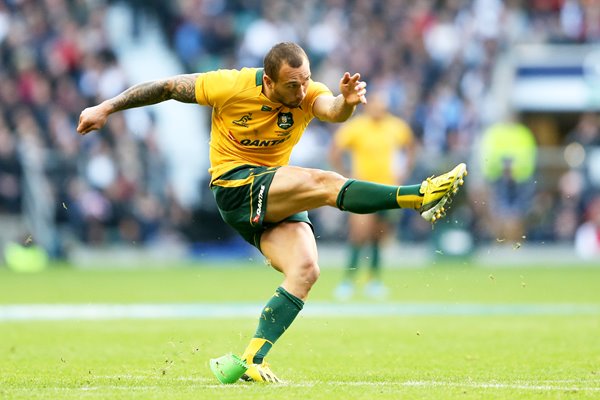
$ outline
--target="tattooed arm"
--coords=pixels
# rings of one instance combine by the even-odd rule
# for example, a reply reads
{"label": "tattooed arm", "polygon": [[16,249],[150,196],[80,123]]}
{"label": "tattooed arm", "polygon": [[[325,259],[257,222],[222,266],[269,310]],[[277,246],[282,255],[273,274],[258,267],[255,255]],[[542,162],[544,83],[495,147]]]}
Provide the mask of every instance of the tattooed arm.
{"label": "tattooed arm", "polygon": [[84,109],[81,113],[77,130],[80,134],[85,135],[91,131],[99,129],[103,127],[107,120],[109,115],[115,112],[131,108],[146,106],[173,99],[185,103],[196,103],[195,92],[195,82],[198,74],[187,74],[174,76],[166,79],[153,81],[139,84],[131,87],[113,98],[105,101],[98,105]]}

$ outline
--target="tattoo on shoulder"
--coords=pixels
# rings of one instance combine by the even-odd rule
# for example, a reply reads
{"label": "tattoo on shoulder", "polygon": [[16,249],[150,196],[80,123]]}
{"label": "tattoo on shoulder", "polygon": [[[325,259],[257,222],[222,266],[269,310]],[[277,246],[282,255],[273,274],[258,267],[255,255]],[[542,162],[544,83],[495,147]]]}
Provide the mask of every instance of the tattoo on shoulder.
{"label": "tattoo on shoulder", "polygon": [[188,103],[196,103],[195,88],[195,84],[198,74],[187,74],[185,75],[179,75],[172,78],[168,81],[169,90],[171,94],[171,98],[178,101]]}

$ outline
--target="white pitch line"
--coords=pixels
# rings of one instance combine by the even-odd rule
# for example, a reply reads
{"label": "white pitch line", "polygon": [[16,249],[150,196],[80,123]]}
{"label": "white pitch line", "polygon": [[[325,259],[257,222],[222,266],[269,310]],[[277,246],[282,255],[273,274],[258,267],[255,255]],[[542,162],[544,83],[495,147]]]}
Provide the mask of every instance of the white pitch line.
{"label": "white pitch line", "polygon": [[600,387],[564,386],[558,386],[548,385],[547,381],[542,385],[538,384],[520,383],[483,382],[454,382],[432,381],[408,381],[402,383],[402,386],[431,387],[439,386],[446,387],[458,387],[479,388],[486,389],[490,388],[499,389],[514,389],[540,391],[600,391]]}
{"label": "white pitch line", "polygon": [[[169,304],[28,304],[0,305],[0,321],[35,320],[93,320],[138,319],[205,318],[211,319],[251,317],[258,315],[264,305],[260,303],[241,302],[239,303],[191,303]],[[325,317],[329,318],[342,317],[407,316],[478,316],[501,315],[517,316],[542,315],[600,315],[600,304],[487,304],[469,303],[461,304],[439,303],[352,303],[344,304],[329,302],[311,302],[306,305],[301,315],[308,317]]]}
{"label": "white pitch line", "polygon": [[[446,387],[496,388],[502,389],[555,390],[600,391],[600,385],[600,381],[585,381],[574,379],[561,379],[559,380],[543,380],[535,382],[504,383],[495,381],[493,382],[483,382],[469,381],[465,382],[427,381],[390,381],[380,382],[358,381],[354,382],[350,381],[314,381],[292,382],[285,382],[278,386],[303,387],[313,387],[319,385],[350,386],[376,386],[431,387],[439,386]],[[235,387],[235,385],[225,385],[214,383],[213,378],[199,377],[191,377],[181,376],[174,379],[178,381],[194,382],[210,388]],[[95,378],[112,380],[113,379],[126,379],[138,381],[151,378],[150,376],[121,375],[102,375]],[[577,386],[577,384],[589,384],[596,382],[599,386]],[[574,385],[565,386],[564,383],[570,383]],[[245,383],[241,385],[249,385]]]}
{"label": "white pitch line", "polygon": [[[600,392],[600,386],[558,385],[550,385],[551,381],[544,381],[544,384],[523,382],[519,383],[487,382],[477,382],[469,381],[465,382],[427,381],[379,382],[360,381],[356,382],[340,381],[305,381],[303,382],[287,382],[272,385],[272,389],[281,388],[301,388],[306,387],[310,388],[322,385],[332,386],[369,387],[389,387],[393,388],[414,387],[430,388],[437,387],[452,387],[478,389],[506,389],[530,391],[557,391]],[[93,391],[102,389],[138,391],[143,390],[158,390],[166,388],[166,386],[156,385],[126,385],[127,380],[132,381],[141,381],[151,378],[147,376],[96,376],[95,379],[116,379],[120,378],[124,385],[112,385],[93,384],[79,388],[57,387],[46,387],[45,390],[70,391]],[[201,388],[231,390],[249,388],[252,384],[244,383],[228,385],[213,383],[207,383],[209,379],[204,378],[180,377],[176,381],[197,382]],[[11,390],[20,390],[30,391],[32,388],[15,388]],[[557,384],[563,381],[557,379]]]}

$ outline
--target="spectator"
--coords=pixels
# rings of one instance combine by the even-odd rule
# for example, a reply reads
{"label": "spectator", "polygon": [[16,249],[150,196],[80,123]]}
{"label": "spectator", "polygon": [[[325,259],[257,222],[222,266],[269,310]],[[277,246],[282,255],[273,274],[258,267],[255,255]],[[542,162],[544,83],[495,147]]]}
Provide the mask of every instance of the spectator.
{"label": "spectator", "polygon": [[524,125],[514,120],[493,124],[484,132],[480,150],[481,163],[484,176],[489,186],[489,207],[490,217],[496,238],[500,240],[507,240],[514,243],[520,241],[525,233],[525,218],[531,205],[531,201],[534,191],[534,176],[536,163],[537,145],[532,132]]}
{"label": "spectator", "polygon": [[21,209],[22,189],[21,185],[22,175],[21,164],[17,154],[17,150],[15,140],[6,127],[0,118],[0,213],[19,213]]}

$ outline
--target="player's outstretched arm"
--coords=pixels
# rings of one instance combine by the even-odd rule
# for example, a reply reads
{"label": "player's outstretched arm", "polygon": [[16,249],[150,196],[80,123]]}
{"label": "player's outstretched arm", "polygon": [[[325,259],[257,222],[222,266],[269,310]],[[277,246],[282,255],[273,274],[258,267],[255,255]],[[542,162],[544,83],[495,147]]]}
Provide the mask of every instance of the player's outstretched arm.
{"label": "player's outstretched arm", "polygon": [[95,106],[84,109],[81,113],[77,129],[78,133],[84,135],[91,131],[99,129],[103,127],[107,120],[109,115],[115,112],[127,109],[132,108],[150,105],[169,100],[175,100],[186,103],[196,103],[195,90],[195,82],[198,74],[187,74],[185,75],[179,75],[164,79],[137,84],[129,88],[120,94]]}
{"label": "player's outstretched arm", "polygon": [[353,113],[357,105],[360,103],[366,104],[366,83],[360,80],[360,74],[357,73],[351,76],[347,71],[340,81],[340,95],[335,97],[331,96],[319,96],[314,103],[313,110],[315,116],[321,120],[332,122],[342,122],[348,119]]}

